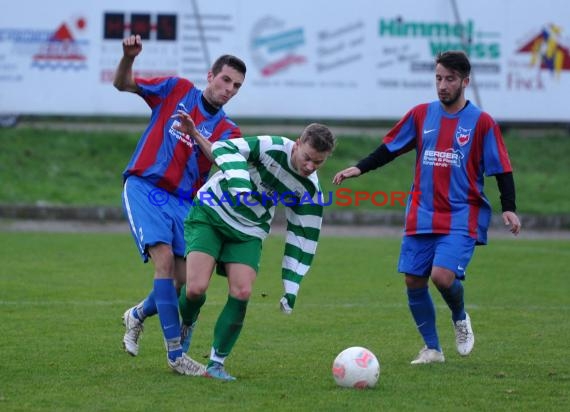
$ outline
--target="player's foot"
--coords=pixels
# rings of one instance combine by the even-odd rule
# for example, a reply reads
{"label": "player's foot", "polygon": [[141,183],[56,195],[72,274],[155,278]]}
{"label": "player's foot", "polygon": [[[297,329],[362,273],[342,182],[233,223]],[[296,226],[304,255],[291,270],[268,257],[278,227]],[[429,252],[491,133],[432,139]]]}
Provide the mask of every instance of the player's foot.
{"label": "player's foot", "polygon": [[168,358],[168,363],[171,369],[176,372],[183,375],[194,376],[204,376],[206,372],[205,366],[189,357],[184,353],[173,361]]}
{"label": "player's foot", "polygon": [[455,322],[454,326],[455,332],[456,342],[456,346],[457,350],[460,355],[465,356],[469,355],[473,348],[475,339],[471,324],[470,316],[466,313],[466,319]]}
{"label": "player's foot", "polygon": [[429,349],[424,346],[420,351],[418,355],[411,363],[413,365],[423,364],[436,363],[441,363],[445,361],[444,357],[443,352],[439,351],[435,349]]}
{"label": "player's foot", "polygon": [[180,331],[181,339],[182,350],[184,353],[188,353],[192,337],[193,330],[195,326],[196,322],[191,325],[186,325],[182,322]]}
{"label": "player's foot", "polygon": [[137,356],[139,348],[138,342],[141,334],[144,328],[143,322],[136,318],[133,313],[137,306],[130,308],[123,314],[123,324],[125,327],[125,333],[123,339],[123,346],[125,351],[132,356]]}
{"label": "player's foot", "polygon": [[215,362],[211,362],[206,369],[206,374],[205,376],[225,381],[234,381],[237,379],[232,376],[226,371],[221,363]]}

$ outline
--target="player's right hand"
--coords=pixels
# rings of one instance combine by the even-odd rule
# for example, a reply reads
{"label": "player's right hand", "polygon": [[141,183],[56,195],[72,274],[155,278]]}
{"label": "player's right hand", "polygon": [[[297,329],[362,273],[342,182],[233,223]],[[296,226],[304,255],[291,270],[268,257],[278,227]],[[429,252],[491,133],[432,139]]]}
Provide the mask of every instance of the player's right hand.
{"label": "player's right hand", "polygon": [[333,179],[333,183],[339,185],[343,181],[348,178],[357,177],[361,175],[361,171],[357,167],[353,166],[339,172],[335,175]]}
{"label": "player's right hand", "polygon": [[142,40],[140,35],[131,35],[123,39],[123,52],[125,57],[129,57],[133,58],[137,56],[142,50]]}

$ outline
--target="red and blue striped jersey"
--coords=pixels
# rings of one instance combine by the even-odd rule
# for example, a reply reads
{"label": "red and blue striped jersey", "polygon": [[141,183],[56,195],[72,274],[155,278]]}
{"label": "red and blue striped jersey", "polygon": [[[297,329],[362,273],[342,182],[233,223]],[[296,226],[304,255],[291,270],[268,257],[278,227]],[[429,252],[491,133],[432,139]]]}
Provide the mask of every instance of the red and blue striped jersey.
{"label": "red and blue striped jersey", "polygon": [[140,139],[134,152],[123,174],[124,179],[133,174],[146,179],[155,185],[179,196],[191,199],[197,191],[207,180],[212,164],[195,143],[186,135],[172,128],[179,121],[170,117],[179,110],[184,110],[190,114],[199,132],[206,138],[212,142],[241,136],[241,132],[237,125],[227,117],[222,108],[212,116],[204,107],[201,98],[203,92],[188,80],[176,77],[146,79],[139,78],[134,79],[142,92],[142,97],[152,110],[150,122]]}
{"label": "red and blue striped jersey", "polygon": [[512,171],[508,154],[499,127],[492,117],[470,102],[459,113],[449,114],[444,111],[439,101],[415,106],[386,135],[383,141],[390,151],[399,155],[415,148],[416,152],[415,174],[411,190],[414,194],[409,197],[406,212],[405,234],[409,235],[422,234],[446,234],[455,233],[466,234],[476,239],[478,243],[485,244],[487,240],[487,231],[491,217],[491,207],[483,191],[484,177]]}

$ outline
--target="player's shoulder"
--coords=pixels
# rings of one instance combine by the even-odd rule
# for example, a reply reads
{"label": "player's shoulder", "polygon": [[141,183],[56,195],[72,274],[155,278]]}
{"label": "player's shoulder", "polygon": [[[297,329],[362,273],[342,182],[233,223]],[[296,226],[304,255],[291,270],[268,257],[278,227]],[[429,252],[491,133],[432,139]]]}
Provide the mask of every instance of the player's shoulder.
{"label": "player's shoulder", "polygon": [[195,89],[197,90],[194,84],[189,80],[182,77],[173,76],[164,78],[167,85],[168,92],[176,91],[176,96],[183,96]]}
{"label": "player's shoulder", "polygon": [[474,114],[478,116],[480,120],[482,120],[488,122],[494,122],[494,120],[492,116],[487,112],[482,109],[478,106],[473,101],[469,100],[468,99],[466,108],[465,108],[469,115],[470,114]]}
{"label": "player's shoulder", "polygon": [[193,82],[186,78],[175,76],[177,77],[172,77],[173,81],[180,85],[185,86],[192,88],[196,87],[195,86]]}
{"label": "player's shoulder", "polygon": [[427,112],[431,105],[432,107],[435,102],[423,102],[425,103],[421,103],[414,106],[408,111],[407,116],[417,118],[422,118]]}
{"label": "player's shoulder", "polygon": [[437,101],[434,101],[430,102],[423,102],[418,104],[414,106],[410,109],[410,112],[422,112],[428,110],[429,107],[434,105],[438,103]]}
{"label": "player's shoulder", "polygon": [[477,125],[485,129],[489,129],[495,127],[497,124],[496,120],[487,112],[477,108],[479,111],[479,115]]}
{"label": "player's shoulder", "polygon": [[430,102],[423,102],[416,105],[412,108],[412,110],[417,111],[426,110],[431,106],[437,105],[440,103],[437,101],[432,101]]}
{"label": "player's shoulder", "polygon": [[194,87],[194,84],[188,79],[176,76],[158,76],[156,77],[136,77],[135,79],[137,82],[154,84],[163,83],[183,85]]}
{"label": "player's shoulder", "polygon": [[496,123],[495,119],[487,112],[483,111],[480,112],[480,117],[481,121],[484,121],[485,123],[494,124]]}
{"label": "player's shoulder", "polygon": [[276,149],[280,147],[283,149],[291,148],[294,144],[294,141],[282,136],[272,135],[265,135],[253,136],[250,138],[256,139],[265,146],[269,148]]}
{"label": "player's shoulder", "polygon": [[290,157],[293,150],[294,142],[287,138],[282,136],[271,135],[267,135],[249,136],[250,144],[255,145],[260,154],[267,155],[274,158],[282,159],[282,161]]}

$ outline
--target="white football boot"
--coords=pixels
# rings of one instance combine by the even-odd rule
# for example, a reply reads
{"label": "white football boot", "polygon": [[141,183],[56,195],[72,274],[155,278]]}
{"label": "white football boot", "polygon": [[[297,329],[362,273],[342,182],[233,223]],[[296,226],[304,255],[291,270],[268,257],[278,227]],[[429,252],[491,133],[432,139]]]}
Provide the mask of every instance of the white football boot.
{"label": "white football boot", "polygon": [[411,363],[413,365],[423,364],[436,363],[441,363],[445,361],[445,357],[444,357],[443,353],[435,349],[428,349],[425,345],[420,351],[418,355]]}
{"label": "white football boot", "polygon": [[466,319],[455,322],[454,325],[456,341],[456,347],[458,352],[461,356],[465,356],[469,355],[472,350],[474,346],[475,339],[471,324],[470,316],[466,313]]}
{"label": "white football boot", "polygon": [[125,327],[125,333],[123,339],[123,346],[125,351],[132,356],[137,356],[139,350],[139,346],[138,342],[141,334],[144,328],[143,322],[136,318],[133,314],[133,311],[138,307],[134,307],[130,308],[123,314],[123,324]]}
{"label": "white football boot", "polygon": [[184,375],[191,376],[204,376],[206,373],[206,367],[202,364],[196,361],[189,357],[185,353],[181,353],[183,354],[174,361],[168,359],[168,363],[171,369],[177,373]]}

